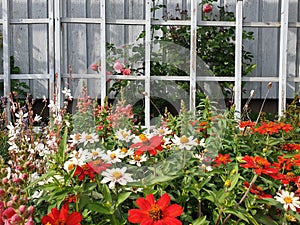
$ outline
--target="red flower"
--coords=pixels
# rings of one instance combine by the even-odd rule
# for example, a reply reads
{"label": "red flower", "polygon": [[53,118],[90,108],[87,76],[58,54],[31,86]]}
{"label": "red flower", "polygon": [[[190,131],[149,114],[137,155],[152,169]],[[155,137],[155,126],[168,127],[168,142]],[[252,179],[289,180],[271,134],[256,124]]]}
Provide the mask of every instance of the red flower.
{"label": "red flower", "polygon": [[170,201],[170,196],[166,193],[156,202],[153,194],[148,194],[145,199],[143,198],[138,198],[136,202],[140,209],[132,209],[128,211],[129,216],[128,218],[129,222],[134,223],[139,223],[142,225],[182,225],[182,222],[175,218],[181,215],[183,211],[182,207],[177,204],[173,204],[169,205]]}
{"label": "red flower", "polygon": [[64,204],[61,210],[60,211],[56,208],[52,208],[50,213],[47,215],[42,217],[42,221],[41,219],[42,224],[47,225],[80,225],[81,219],[82,221],[82,216],[81,214],[77,212],[73,212],[70,214],[68,213],[69,209],[68,204]]}
{"label": "red flower", "polygon": [[299,152],[300,148],[300,144],[296,143],[288,143],[284,145],[283,145],[282,149],[288,151],[294,150],[294,151],[298,150]]}
{"label": "red flower", "polygon": [[148,139],[145,135],[141,134],[140,137],[140,138],[142,141],[131,145],[130,148],[137,148],[134,154],[140,156],[145,152],[147,151],[149,152],[151,156],[155,156],[157,154],[157,150],[161,151],[163,149],[162,147],[163,137],[161,136],[153,136],[152,138]]}
{"label": "red flower", "polygon": [[246,156],[242,159],[247,163],[242,164],[241,167],[246,168],[254,169],[255,173],[259,175],[264,174],[268,175],[275,179],[277,178],[278,172],[279,172],[277,168],[270,168],[271,164],[267,159],[257,156],[253,157],[249,156]]}
{"label": "red flower", "polygon": [[229,154],[225,154],[223,155],[219,153],[217,157],[215,158],[214,163],[216,163],[216,166],[220,166],[222,164],[226,165],[228,162],[231,162],[230,157],[230,155]]}
{"label": "red flower", "polygon": [[274,134],[279,133],[280,130],[287,132],[293,129],[293,128],[290,124],[286,124],[282,122],[278,123],[276,123],[272,121],[271,121],[267,123],[266,122],[262,123],[262,125],[256,128],[254,128],[254,131],[263,134]]}
{"label": "red flower", "polygon": [[94,179],[94,169],[89,166],[91,165],[87,164],[85,164],[81,166],[77,165],[74,175],[74,176],[78,176],[78,178],[81,182],[85,177],[85,176],[89,176],[91,178],[89,179]]}
{"label": "red flower", "polygon": [[[252,186],[250,190],[251,193],[257,195],[259,199],[266,198],[272,198],[273,196],[269,194],[264,193],[262,188],[258,186],[252,185]],[[244,185],[247,189],[251,186],[250,185],[249,183],[245,181],[244,184]]]}
{"label": "red flower", "polygon": [[251,128],[257,124],[255,122],[247,121],[240,121],[239,124],[240,129],[241,128],[250,127]]}
{"label": "red flower", "polygon": [[107,168],[111,166],[111,164],[107,163],[103,163],[103,160],[102,159],[98,159],[90,162],[88,162],[88,164],[90,167],[91,168],[98,174],[102,173],[100,172],[106,170]]}

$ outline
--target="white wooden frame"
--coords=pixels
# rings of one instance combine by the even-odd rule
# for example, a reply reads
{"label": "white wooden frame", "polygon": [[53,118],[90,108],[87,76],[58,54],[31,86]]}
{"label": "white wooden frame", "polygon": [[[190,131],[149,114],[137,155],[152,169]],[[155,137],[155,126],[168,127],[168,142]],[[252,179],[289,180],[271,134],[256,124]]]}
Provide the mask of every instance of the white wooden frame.
{"label": "white wooden frame", "polygon": [[[10,79],[49,79],[49,96],[53,100],[55,91],[60,91],[61,83],[62,79],[68,77],[68,74],[62,74],[61,65],[61,52],[64,47],[62,40],[61,28],[63,23],[99,24],[101,32],[101,43],[105,47],[106,39],[106,24],[133,25],[144,25],[146,33],[145,40],[145,76],[136,77],[134,76],[114,76],[118,79],[141,80],[145,81],[145,126],[150,127],[150,99],[151,81],[156,80],[169,80],[174,81],[179,80],[190,81],[190,109],[195,110],[196,81],[235,81],[235,104],[237,112],[241,112],[241,85],[242,81],[255,82],[279,82],[279,88],[278,94],[279,98],[278,114],[281,115],[286,106],[286,89],[287,81],[300,82],[300,77],[287,78],[287,66],[288,28],[300,28],[300,22],[289,23],[288,19],[289,11],[289,0],[281,1],[281,18],[280,22],[243,22],[243,0],[237,0],[236,7],[236,22],[214,21],[201,21],[197,20],[197,13],[202,13],[197,11],[199,2],[198,0],[191,0],[191,19],[182,21],[170,20],[151,20],[151,0],[144,0],[145,14],[145,18],[140,20],[130,19],[123,19],[109,20],[105,17],[106,5],[106,1],[102,0],[100,6],[101,18],[65,18],[61,16],[61,0],[48,0],[48,18],[34,19],[11,19],[9,15],[9,0],[2,0],[2,18],[0,22],[2,26],[3,38],[3,74],[0,78],[4,80],[4,95],[8,97],[11,89],[10,84]],[[170,77],[158,76],[150,76],[150,59],[151,25],[182,25],[191,26],[191,31],[190,72],[190,76],[174,76]],[[235,27],[236,39],[235,77],[226,76],[216,77],[204,76],[196,77],[196,34],[197,26],[228,26]],[[47,24],[49,35],[49,74],[25,74],[11,75],[9,68],[10,45],[11,39],[10,34],[11,26],[16,24],[23,25],[34,24]],[[269,27],[276,28],[280,28],[280,42],[279,77],[241,77],[241,70],[242,32],[244,27],[263,28]],[[104,104],[104,98],[107,94],[106,83],[107,78],[105,64],[106,63],[102,63],[101,80],[101,104]],[[72,74],[73,78],[99,78],[98,74]],[[106,50],[102,46],[101,51],[101,62],[106,61]],[[57,79],[54,78],[57,72]]]}

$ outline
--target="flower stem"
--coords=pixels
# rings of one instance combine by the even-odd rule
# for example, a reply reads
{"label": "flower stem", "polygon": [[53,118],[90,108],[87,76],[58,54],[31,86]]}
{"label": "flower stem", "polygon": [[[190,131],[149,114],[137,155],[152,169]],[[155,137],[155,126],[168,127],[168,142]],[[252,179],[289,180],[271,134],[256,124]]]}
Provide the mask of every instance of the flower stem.
{"label": "flower stem", "polygon": [[[247,196],[250,191],[250,190],[258,177],[258,176],[259,175],[255,174],[251,181],[249,186],[247,190],[244,194],[242,198],[240,200],[234,207],[234,209],[237,209],[240,204],[245,200]],[[231,216],[233,214],[228,214],[224,221],[223,221],[222,225],[225,225],[228,220]]]}

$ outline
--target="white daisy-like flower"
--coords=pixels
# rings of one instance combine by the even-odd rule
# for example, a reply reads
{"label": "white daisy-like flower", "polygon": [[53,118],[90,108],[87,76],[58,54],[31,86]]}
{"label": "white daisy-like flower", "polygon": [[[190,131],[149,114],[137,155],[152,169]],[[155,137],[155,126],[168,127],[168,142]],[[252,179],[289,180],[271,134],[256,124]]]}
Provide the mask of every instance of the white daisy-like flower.
{"label": "white daisy-like flower", "polygon": [[81,133],[76,133],[71,135],[70,134],[70,139],[67,141],[72,144],[70,145],[73,146],[77,144],[79,144],[82,139],[82,137]]}
{"label": "white daisy-like flower", "polygon": [[99,158],[103,158],[101,157],[105,154],[104,151],[99,148],[95,148],[97,149],[90,149],[90,153],[91,153],[93,161],[94,160]]}
{"label": "white daisy-like flower", "polygon": [[164,136],[169,135],[173,132],[171,130],[166,127],[161,127],[157,128],[154,128],[153,130],[153,134],[155,135]]}
{"label": "white daisy-like flower", "polygon": [[133,150],[128,149],[124,147],[122,148],[120,148],[116,150],[118,153],[118,157],[120,158],[124,158],[132,154]]}
{"label": "white daisy-like flower", "polygon": [[132,135],[130,130],[125,129],[121,129],[117,131],[116,130],[115,134],[118,140],[124,141],[128,143],[129,141],[130,143],[131,139],[135,136],[133,135]]}
{"label": "white daisy-like flower", "polygon": [[152,138],[150,137],[156,136],[152,134],[154,133],[143,133],[137,136],[134,136],[133,140],[132,141],[133,143],[137,143],[149,140],[150,139]]}
{"label": "white daisy-like flower", "polygon": [[148,157],[147,159],[147,156],[144,154],[140,156],[136,155],[132,155],[132,160],[129,161],[130,164],[134,164],[139,167],[141,167],[141,163],[147,161]]}
{"label": "white daisy-like flower", "polygon": [[179,137],[175,135],[174,134],[174,139],[173,137],[172,141],[174,145],[179,147],[179,149],[184,149],[184,148],[188,150],[189,150],[193,147],[197,145],[197,143],[196,139],[193,139],[193,136],[188,137],[184,135],[180,137]]}
{"label": "white daisy-like flower", "polygon": [[79,142],[82,142],[85,147],[88,143],[92,143],[99,142],[99,136],[95,133],[87,134],[89,133],[83,132],[81,136],[81,141]]}
{"label": "white daisy-like flower", "polygon": [[78,164],[78,160],[77,162],[76,158],[72,158],[68,160],[64,163],[64,169],[68,172],[72,171]]}
{"label": "white daisy-like flower", "polygon": [[114,163],[121,162],[120,152],[118,150],[114,150],[114,151],[109,150],[105,153],[107,154],[102,155],[103,160],[104,160],[109,163],[113,163],[112,164]]}
{"label": "white daisy-like flower", "polygon": [[118,183],[123,186],[127,184],[129,182],[133,182],[132,175],[128,173],[126,173],[127,168],[125,167],[121,168],[106,169],[106,170],[102,172],[102,174],[104,177],[101,183],[108,183],[109,181],[109,188],[114,190],[116,183]]}
{"label": "white daisy-like flower", "polygon": [[290,192],[283,190],[280,191],[282,192],[278,192],[276,196],[274,198],[281,203],[282,203],[285,210],[291,209],[292,211],[296,211],[296,208],[300,208],[300,204],[299,197],[295,197],[294,194],[294,192]]}
{"label": "white daisy-like flower", "polygon": [[85,163],[92,160],[92,153],[87,149],[80,148],[78,151],[75,151],[71,152],[70,157],[70,158],[74,158],[78,161],[78,165],[81,166],[85,164],[87,164]]}

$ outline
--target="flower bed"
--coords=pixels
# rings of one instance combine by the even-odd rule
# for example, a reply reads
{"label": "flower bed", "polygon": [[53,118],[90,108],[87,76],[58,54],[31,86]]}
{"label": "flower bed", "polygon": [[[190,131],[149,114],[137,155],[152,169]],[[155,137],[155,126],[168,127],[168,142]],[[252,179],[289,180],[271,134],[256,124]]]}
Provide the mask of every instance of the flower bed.
{"label": "flower bed", "polygon": [[[123,101],[113,107],[109,105],[101,106],[95,105],[84,90],[78,101],[77,113],[71,115],[67,113],[67,104],[61,110],[55,102],[45,103],[50,109],[51,116],[47,125],[42,127],[40,132],[35,132],[34,126],[40,125],[41,117],[33,114],[31,102],[27,100],[27,106],[22,108],[15,102],[11,102],[14,109],[13,120],[1,137],[2,143],[8,144],[7,149],[8,154],[1,153],[0,224],[143,224],[192,224],[196,225],[209,224],[298,224],[300,220],[300,172],[299,97],[288,108],[284,117],[271,122],[261,117],[258,122],[239,121],[234,118],[234,109],[219,113],[214,108],[214,104],[207,99],[203,99],[196,113],[190,112],[182,105],[180,114],[176,116],[166,113],[154,128],[147,129],[135,123],[132,106]],[[65,88],[64,93],[68,99],[72,98],[69,91]]]}

